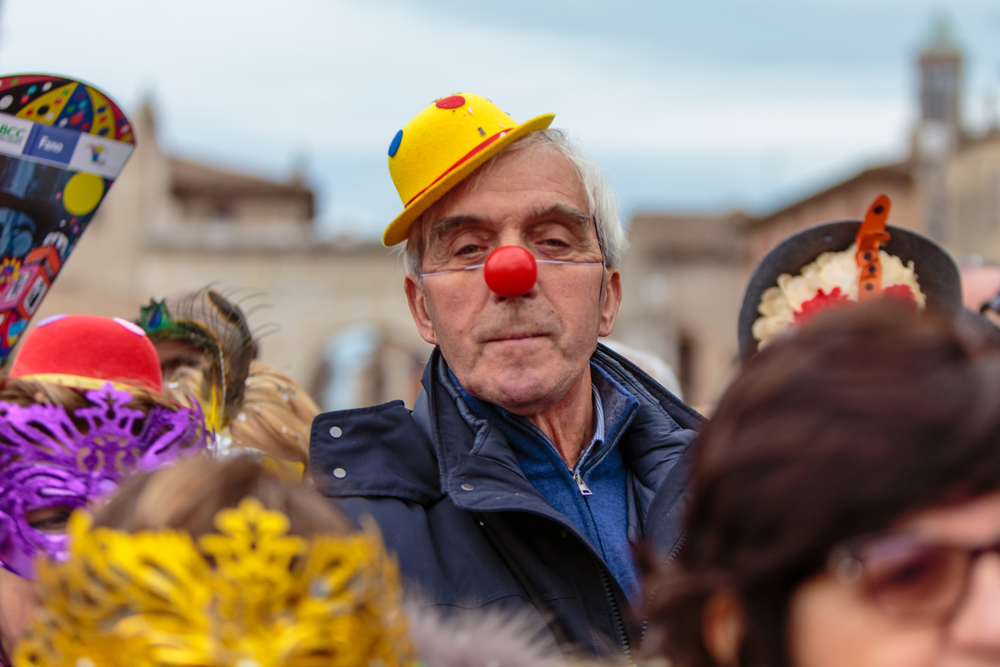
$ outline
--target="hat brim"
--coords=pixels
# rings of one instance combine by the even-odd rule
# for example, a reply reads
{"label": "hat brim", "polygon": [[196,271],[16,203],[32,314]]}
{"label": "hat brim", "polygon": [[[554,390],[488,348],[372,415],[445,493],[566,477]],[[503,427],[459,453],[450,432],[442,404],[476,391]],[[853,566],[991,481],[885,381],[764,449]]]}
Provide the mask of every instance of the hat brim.
{"label": "hat brim", "polygon": [[383,234],[383,245],[393,246],[405,241],[413,222],[433,204],[480,166],[510,144],[531,132],[548,128],[556,115],[549,113],[531,119],[513,128],[501,138],[495,141],[432,185],[415,199],[392,221]]}
{"label": "hat brim", "polygon": [[[760,316],[758,309],[763,292],[776,285],[780,274],[797,275],[823,252],[837,252],[845,250],[854,242],[861,220],[843,220],[810,227],[787,238],[769,251],[754,270],[744,295],[738,322],[738,338],[740,355],[744,360],[758,351],[758,342],[752,335],[753,324]],[[913,261],[919,285],[926,297],[926,308],[931,311],[957,317],[963,311],[961,282],[958,269],[952,257],[940,245],[928,238],[910,230],[889,225],[887,229],[892,237],[882,248],[888,254],[898,256],[904,264]]]}

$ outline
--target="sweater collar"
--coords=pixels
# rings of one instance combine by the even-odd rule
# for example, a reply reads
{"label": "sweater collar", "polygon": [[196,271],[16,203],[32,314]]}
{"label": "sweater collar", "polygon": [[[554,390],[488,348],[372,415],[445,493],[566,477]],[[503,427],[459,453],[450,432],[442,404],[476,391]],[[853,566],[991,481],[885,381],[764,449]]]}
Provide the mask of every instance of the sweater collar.
{"label": "sweater collar", "polygon": [[[591,373],[594,414],[591,439],[571,471],[583,474],[596,465],[612,450],[634,417],[639,407],[639,400],[591,360]],[[464,388],[449,367],[446,373],[441,373],[442,380],[448,384],[449,393],[460,396],[475,416],[501,431],[520,462],[529,461],[547,462],[553,465],[565,465],[564,461],[549,438],[536,426],[527,419],[474,396]],[[468,424],[475,429],[477,425],[469,422],[468,415],[464,415]]]}

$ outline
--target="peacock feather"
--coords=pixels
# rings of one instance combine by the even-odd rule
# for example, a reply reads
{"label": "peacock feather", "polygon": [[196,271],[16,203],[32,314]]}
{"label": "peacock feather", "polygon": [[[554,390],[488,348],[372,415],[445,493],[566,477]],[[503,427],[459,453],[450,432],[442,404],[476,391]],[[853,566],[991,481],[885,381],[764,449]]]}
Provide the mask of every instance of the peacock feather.
{"label": "peacock feather", "polygon": [[255,360],[257,348],[245,314],[239,305],[210,288],[176,299],[153,301],[140,309],[140,324],[157,346],[164,372],[165,393],[182,404],[199,403],[219,438],[221,453],[223,444],[238,451],[255,451],[264,455],[265,465],[292,479],[300,480],[309,468],[308,443],[311,424],[320,411],[307,393],[286,375]]}
{"label": "peacock feather", "polygon": [[175,341],[195,352],[175,367],[164,367],[164,381],[170,382],[170,374],[181,366],[199,369],[201,378],[198,394],[209,425],[217,433],[221,432],[237,414],[242,403],[251,361],[256,357],[257,349],[245,315],[240,308],[214,289],[206,288],[177,299],[151,300],[149,305],[140,308],[140,325],[154,343]]}

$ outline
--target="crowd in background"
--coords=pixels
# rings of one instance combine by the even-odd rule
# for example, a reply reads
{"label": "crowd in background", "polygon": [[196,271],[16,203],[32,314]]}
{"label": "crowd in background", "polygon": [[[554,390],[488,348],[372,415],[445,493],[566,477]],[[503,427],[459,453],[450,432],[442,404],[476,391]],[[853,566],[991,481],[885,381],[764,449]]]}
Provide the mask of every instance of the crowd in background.
{"label": "crowd in background", "polygon": [[[877,199],[864,218],[803,231],[775,248],[754,272],[740,319],[741,369],[707,422],[627,358],[595,342],[611,333],[622,290],[617,266],[628,245],[602,174],[544,115],[519,125],[482,98],[462,94],[439,99],[393,138],[389,165],[405,210],[386,230],[386,244],[406,241],[407,297],[420,335],[436,345],[414,410],[397,403],[323,415],[295,381],[257,361],[257,342],[241,305],[214,288],[152,302],[121,319],[69,314],[37,322],[0,385],[0,661],[20,667],[134,665],[541,666],[615,664],[782,667],[1000,665],[1000,337],[992,319],[1000,284],[990,287],[971,311],[963,307],[958,267],[935,243],[887,224],[890,202]],[[509,373],[514,344],[494,359],[476,346],[561,335],[559,354]],[[442,133],[442,122],[471,127],[468,146]],[[427,145],[448,154],[434,166]]]}

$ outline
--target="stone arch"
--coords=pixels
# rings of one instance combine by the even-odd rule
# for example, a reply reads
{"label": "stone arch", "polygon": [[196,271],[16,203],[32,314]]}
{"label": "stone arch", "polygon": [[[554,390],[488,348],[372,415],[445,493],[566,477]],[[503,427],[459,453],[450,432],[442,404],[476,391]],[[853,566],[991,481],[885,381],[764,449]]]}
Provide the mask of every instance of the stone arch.
{"label": "stone arch", "polygon": [[413,406],[420,388],[420,379],[431,349],[429,345],[414,341],[413,336],[397,331],[390,325],[375,321],[359,321],[341,327],[329,333],[319,354],[320,360],[310,387],[311,393],[324,411],[348,409],[378,404],[393,400],[403,400],[409,407]]}

